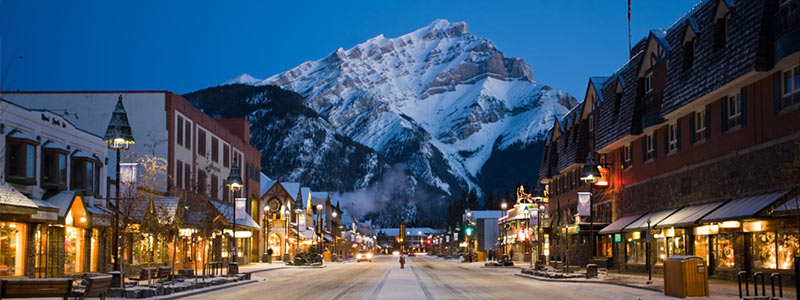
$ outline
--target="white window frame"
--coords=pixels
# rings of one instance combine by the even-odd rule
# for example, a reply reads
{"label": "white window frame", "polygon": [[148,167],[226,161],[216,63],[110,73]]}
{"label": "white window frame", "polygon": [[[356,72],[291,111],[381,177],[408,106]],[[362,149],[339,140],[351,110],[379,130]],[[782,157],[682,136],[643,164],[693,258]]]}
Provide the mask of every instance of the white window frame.
{"label": "white window frame", "polygon": [[654,139],[654,135],[652,134],[648,134],[650,135],[645,135],[645,141],[644,141],[646,149],[646,161],[649,161],[654,159],[655,151]]}
{"label": "white window frame", "polygon": [[673,153],[677,151],[678,149],[678,140],[677,125],[678,124],[674,123],[673,124],[669,124],[667,127],[668,141],[668,147],[669,153]]}
{"label": "white window frame", "polygon": [[694,137],[695,142],[703,140],[706,138],[706,113],[705,109],[695,112],[694,128],[693,129],[695,133],[695,139]]}
{"label": "white window frame", "polygon": [[729,96],[727,104],[728,105],[727,110],[727,116],[728,128],[734,128],[741,125],[741,118],[742,114],[741,109],[742,105],[741,104],[742,99],[741,97],[741,93],[736,93]]}
{"label": "white window frame", "polygon": [[653,91],[652,80],[652,72],[651,72],[645,75],[645,93],[647,94]]}
{"label": "white window frame", "polygon": [[[781,109],[796,106],[800,103],[798,100],[800,96],[795,95],[800,91],[800,80],[796,77],[800,76],[800,64],[797,64],[783,71],[781,76],[781,88],[782,96],[780,102]],[[790,97],[788,106],[785,99],[785,98]],[[787,86],[787,73],[789,76],[789,81]]]}

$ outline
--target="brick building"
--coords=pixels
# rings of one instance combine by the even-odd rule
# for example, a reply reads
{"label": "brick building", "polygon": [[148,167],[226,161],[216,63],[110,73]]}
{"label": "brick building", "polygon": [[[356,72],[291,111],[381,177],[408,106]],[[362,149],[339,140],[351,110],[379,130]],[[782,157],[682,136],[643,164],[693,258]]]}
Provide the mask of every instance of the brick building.
{"label": "brick building", "polygon": [[[551,197],[550,212],[566,225],[575,224],[576,193],[590,188],[579,180],[586,153],[594,152],[603,177],[602,184],[594,186],[594,209],[596,222],[614,221],[602,228],[596,238],[594,256],[608,259],[614,267],[627,271],[646,271],[648,258],[654,270],[659,273],[664,258],[681,253],[705,258],[712,276],[732,279],[739,270],[792,273],[793,254],[798,254],[798,177],[800,173],[800,108],[800,64],[800,1],[708,0],[699,2],[666,30],[654,30],[631,49],[630,60],[609,76],[590,79],[585,99],[575,110],[557,122],[550,132],[540,171],[541,182],[547,184]],[[588,261],[588,250],[575,250],[576,261]],[[578,238],[571,241],[580,249],[586,249],[588,244]],[[650,253],[647,249],[648,220],[651,228]]]}

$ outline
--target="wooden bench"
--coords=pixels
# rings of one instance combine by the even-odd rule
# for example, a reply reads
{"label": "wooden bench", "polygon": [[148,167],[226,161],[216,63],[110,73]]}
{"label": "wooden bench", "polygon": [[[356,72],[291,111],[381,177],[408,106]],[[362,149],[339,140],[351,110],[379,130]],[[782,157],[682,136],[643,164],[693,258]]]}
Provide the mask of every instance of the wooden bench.
{"label": "wooden bench", "polygon": [[133,286],[139,285],[137,284],[141,281],[146,281],[150,279],[155,279],[156,276],[158,272],[158,270],[156,267],[144,268],[141,269],[138,277],[128,277],[128,278],[131,282],[132,280]]}
{"label": "wooden bench", "polygon": [[17,279],[6,279],[0,280],[0,299],[11,298],[38,298],[49,297],[60,298],[67,300],[71,293],[73,280],[70,278],[48,278],[42,279],[21,278]]}
{"label": "wooden bench", "polygon": [[94,276],[87,277],[83,279],[85,286],[80,287],[73,290],[71,296],[82,300],[86,297],[95,297],[99,296],[103,300],[105,299],[105,294],[110,288],[112,279],[111,275],[98,275]]}
{"label": "wooden bench", "polygon": [[155,278],[156,279],[160,281],[166,281],[170,280],[170,276],[172,275],[172,267],[158,267],[158,271]]}

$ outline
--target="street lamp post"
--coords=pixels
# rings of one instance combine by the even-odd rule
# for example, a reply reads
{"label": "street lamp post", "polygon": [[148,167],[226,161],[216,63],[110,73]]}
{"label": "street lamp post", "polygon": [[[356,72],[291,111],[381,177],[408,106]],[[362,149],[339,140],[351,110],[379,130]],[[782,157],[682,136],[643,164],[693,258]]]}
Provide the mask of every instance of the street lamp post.
{"label": "street lamp post", "polygon": [[226,184],[233,194],[233,200],[232,227],[231,237],[232,241],[232,248],[231,261],[229,264],[228,274],[234,274],[238,273],[238,263],[236,259],[237,251],[236,239],[235,235],[236,229],[236,216],[237,202],[240,200],[236,196],[243,186],[243,182],[240,173],[237,160],[235,158],[226,181]]}
{"label": "street lamp post", "polygon": [[[113,254],[113,265],[114,271],[120,271],[119,239],[120,235],[119,231],[120,205],[120,150],[129,150],[131,145],[135,143],[131,128],[129,124],[126,112],[122,100],[122,95],[120,95],[108,125],[106,133],[103,139],[108,144],[108,148],[116,151],[116,174],[115,193],[114,216],[114,234],[112,254]],[[120,280],[120,285],[122,284],[122,280]]]}
{"label": "street lamp post", "polygon": [[583,172],[581,180],[589,184],[589,211],[590,225],[589,232],[590,248],[589,255],[590,261],[594,256],[595,249],[594,246],[594,218],[593,213],[594,209],[593,204],[594,195],[592,195],[594,183],[602,177],[595,162],[594,157],[592,152],[590,151],[587,156],[586,161],[583,167]]}
{"label": "street lamp post", "polygon": [[[532,225],[530,221],[530,217],[532,214],[529,207],[525,211],[526,219],[528,219],[528,222],[527,231],[529,235],[527,239],[530,247],[530,255],[529,268],[533,268],[534,255],[533,252],[532,235],[531,233]],[[536,212],[538,219],[538,208]],[[537,222],[538,224],[538,220],[537,218]]]}
{"label": "street lamp post", "polygon": [[331,232],[334,236],[334,242],[333,246],[331,250],[331,253],[337,253],[338,247],[338,237],[333,230],[335,226],[334,222],[336,219],[338,215],[337,211],[334,209],[332,212],[332,216],[331,225],[332,225],[330,229]]}
{"label": "street lamp post", "polygon": [[322,242],[323,244],[322,231],[322,222],[321,215],[323,207],[322,203],[316,205],[317,215],[317,226],[316,231],[317,231],[319,255],[321,256],[323,251]]}
{"label": "street lamp post", "polygon": [[294,210],[296,218],[297,236],[297,237],[295,245],[295,255],[297,255],[297,252],[299,248],[301,236],[300,235],[300,220],[301,216],[304,212],[303,203],[303,201],[298,201]]}
{"label": "street lamp post", "polygon": [[272,255],[269,254],[270,244],[270,213],[271,208],[269,203],[268,203],[263,207],[264,213],[264,225],[265,231],[264,229],[265,235],[265,252],[266,256],[265,258],[266,262],[271,263],[272,261]]}
{"label": "street lamp post", "polygon": [[502,202],[501,205],[501,209],[503,212],[503,218],[504,222],[501,224],[503,233],[502,239],[502,243],[501,243],[503,250],[502,248],[502,253],[505,254],[507,231],[505,224],[506,225],[508,221],[506,218],[507,216],[507,208],[508,206],[506,202]]}

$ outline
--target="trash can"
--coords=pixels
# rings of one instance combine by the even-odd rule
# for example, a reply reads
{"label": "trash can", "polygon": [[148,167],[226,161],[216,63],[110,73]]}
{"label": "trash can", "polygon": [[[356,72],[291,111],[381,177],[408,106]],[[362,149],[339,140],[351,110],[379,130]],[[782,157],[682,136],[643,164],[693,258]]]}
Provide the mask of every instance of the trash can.
{"label": "trash can", "polygon": [[700,257],[696,256],[670,256],[664,263],[664,287],[665,295],[669,296],[682,298],[691,297],[708,297],[709,293],[708,276],[707,267],[704,260]]}
{"label": "trash can", "polygon": [[597,278],[598,276],[598,268],[597,264],[587,264],[586,267],[586,274],[585,276],[587,279],[592,278]]}

